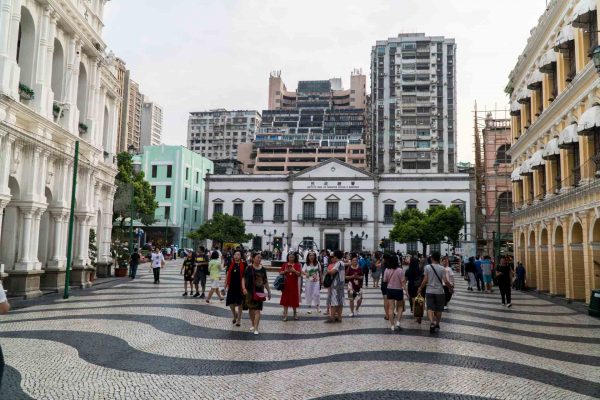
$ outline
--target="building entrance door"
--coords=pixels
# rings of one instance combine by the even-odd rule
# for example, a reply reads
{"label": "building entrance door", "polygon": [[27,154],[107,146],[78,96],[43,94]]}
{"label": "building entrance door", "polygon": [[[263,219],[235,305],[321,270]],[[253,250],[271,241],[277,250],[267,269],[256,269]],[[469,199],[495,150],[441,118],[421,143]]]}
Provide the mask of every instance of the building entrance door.
{"label": "building entrance door", "polygon": [[326,249],[331,251],[340,250],[340,235],[338,234],[325,234],[325,247]]}

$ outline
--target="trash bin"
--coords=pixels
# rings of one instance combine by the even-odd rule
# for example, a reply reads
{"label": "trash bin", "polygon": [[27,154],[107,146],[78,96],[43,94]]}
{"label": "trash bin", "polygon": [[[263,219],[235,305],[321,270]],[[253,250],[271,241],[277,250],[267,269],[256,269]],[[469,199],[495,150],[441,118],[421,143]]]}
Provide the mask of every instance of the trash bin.
{"label": "trash bin", "polygon": [[590,301],[588,313],[591,316],[600,317],[600,289],[595,289],[591,291]]}

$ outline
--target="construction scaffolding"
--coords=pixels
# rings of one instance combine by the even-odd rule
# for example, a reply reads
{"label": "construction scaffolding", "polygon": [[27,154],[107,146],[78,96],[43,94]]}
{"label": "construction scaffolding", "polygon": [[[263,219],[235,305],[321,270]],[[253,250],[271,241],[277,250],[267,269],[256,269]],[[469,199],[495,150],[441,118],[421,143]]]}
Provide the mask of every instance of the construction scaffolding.
{"label": "construction scaffolding", "polygon": [[497,109],[479,111],[475,102],[474,112],[475,180],[476,185],[475,216],[476,222],[477,254],[482,255],[493,255],[495,259],[501,255],[512,255],[513,251],[512,224],[512,209],[511,158],[509,153],[511,142],[511,122],[509,110]]}

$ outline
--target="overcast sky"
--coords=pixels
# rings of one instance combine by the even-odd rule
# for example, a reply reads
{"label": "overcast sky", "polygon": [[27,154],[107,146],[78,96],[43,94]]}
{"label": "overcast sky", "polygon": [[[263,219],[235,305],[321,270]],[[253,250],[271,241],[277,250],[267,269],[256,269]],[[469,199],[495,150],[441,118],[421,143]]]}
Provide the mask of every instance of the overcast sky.
{"label": "overcast sky", "polygon": [[507,83],[507,78],[539,17],[545,10],[547,0],[222,0],[126,0],[107,2],[104,37],[109,49],[126,62],[142,92],[161,105],[164,111],[163,143],[186,145],[188,112],[215,108],[264,110],[268,100],[268,79],[270,71],[280,70],[288,89],[295,89],[299,80],[342,78],[345,88],[349,86],[350,73],[355,68],[361,68],[369,77],[370,51],[375,42],[402,33],[418,32],[455,38],[457,43],[458,139],[458,161],[473,161],[473,107],[476,99],[479,109],[507,108],[508,99],[503,90]]}

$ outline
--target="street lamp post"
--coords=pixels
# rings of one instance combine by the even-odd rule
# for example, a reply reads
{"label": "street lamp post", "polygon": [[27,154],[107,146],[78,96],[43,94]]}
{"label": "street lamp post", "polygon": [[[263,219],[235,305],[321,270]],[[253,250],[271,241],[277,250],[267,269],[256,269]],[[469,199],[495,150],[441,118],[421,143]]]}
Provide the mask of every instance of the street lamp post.
{"label": "street lamp post", "polygon": [[[134,233],[133,229],[134,209],[134,203],[135,187],[133,183],[133,178],[132,180],[131,187],[130,210],[130,218],[129,241],[129,254],[133,254],[133,239]],[[136,175],[140,172],[141,166],[139,163],[132,161],[133,167],[133,171]],[[128,153],[133,157],[136,153],[135,148],[132,144],[128,148]]]}
{"label": "street lamp post", "polygon": [[287,244],[288,248],[292,245],[291,244],[293,237],[293,231],[291,234],[286,237],[285,233],[282,233],[282,238],[285,239]]}
{"label": "street lamp post", "polygon": [[350,231],[351,246],[351,250],[354,251],[354,250],[352,247],[352,241],[354,240],[358,241],[359,239],[361,244],[360,244],[358,252],[362,250],[362,241],[368,239],[368,234],[365,234],[365,232],[363,230],[359,236],[358,231],[355,235],[353,231]]}

